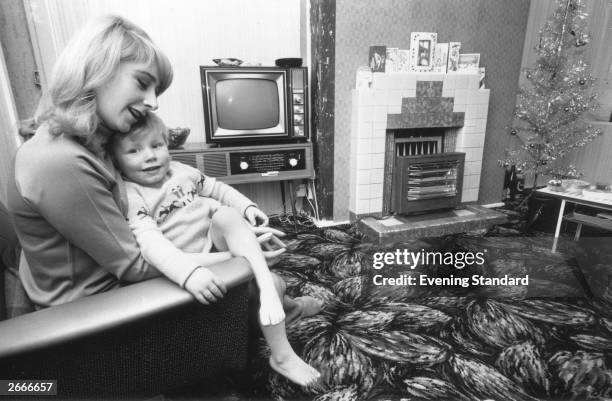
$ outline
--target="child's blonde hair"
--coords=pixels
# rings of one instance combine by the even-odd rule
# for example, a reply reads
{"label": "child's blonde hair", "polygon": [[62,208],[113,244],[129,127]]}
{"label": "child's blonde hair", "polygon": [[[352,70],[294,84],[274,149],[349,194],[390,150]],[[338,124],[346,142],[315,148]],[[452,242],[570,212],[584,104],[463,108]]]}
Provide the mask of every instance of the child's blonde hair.
{"label": "child's blonde hair", "polygon": [[72,38],[56,62],[49,85],[48,92],[40,103],[36,118],[37,122],[41,123],[46,121],[50,122],[51,132],[57,135],[64,133],[82,138],[87,141],[96,130],[100,122],[96,112],[97,105],[95,90],[107,83],[117,71],[120,64],[124,62],[135,62],[149,65],[155,63],[159,77],[158,94],[163,93],[172,82],[173,74],[171,65],[167,57],[152,41],[145,31],[136,25],[120,16],[110,15],[98,19],[87,25]]}
{"label": "child's blonde hair", "polygon": [[117,140],[123,137],[128,137],[132,135],[137,135],[144,132],[157,132],[161,133],[166,144],[168,143],[168,129],[162,119],[153,112],[148,112],[140,121],[133,126],[127,134],[117,134],[113,135],[113,140]]}

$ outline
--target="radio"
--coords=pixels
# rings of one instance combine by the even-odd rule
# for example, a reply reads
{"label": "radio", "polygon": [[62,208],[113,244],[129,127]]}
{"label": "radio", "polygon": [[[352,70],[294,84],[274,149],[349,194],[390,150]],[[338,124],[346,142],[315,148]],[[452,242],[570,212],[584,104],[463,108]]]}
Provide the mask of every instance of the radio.
{"label": "radio", "polygon": [[236,147],[210,148],[204,148],[202,144],[187,144],[184,149],[171,150],[172,159],[189,165],[198,169],[207,176],[214,177],[228,184],[236,184],[269,181],[275,181],[299,179],[314,179],[315,175],[313,166],[312,143],[303,143],[301,144],[284,144]]}

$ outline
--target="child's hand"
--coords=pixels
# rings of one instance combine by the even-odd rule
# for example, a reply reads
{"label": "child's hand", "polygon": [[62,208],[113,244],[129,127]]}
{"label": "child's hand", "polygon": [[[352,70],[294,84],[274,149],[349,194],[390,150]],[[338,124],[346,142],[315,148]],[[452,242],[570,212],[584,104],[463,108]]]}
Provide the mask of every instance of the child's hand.
{"label": "child's hand", "polygon": [[260,309],[259,313],[260,321],[263,326],[275,325],[281,323],[285,318],[285,314],[281,303],[276,291],[272,292],[268,292],[264,293],[263,290],[260,294]]}
{"label": "child's hand", "polygon": [[253,204],[246,209],[244,213],[246,218],[252,226],[267,226],[269,222],[268,216],[262,211]]}
{"label": "child's hand", "polygon": [[221,279],[208,269],[203,267],[198,267],[187,280],[185,284],[185,289],[190,293],[201,303],[207,305],[216,301],[222,299],[227,290],[225,284]]}

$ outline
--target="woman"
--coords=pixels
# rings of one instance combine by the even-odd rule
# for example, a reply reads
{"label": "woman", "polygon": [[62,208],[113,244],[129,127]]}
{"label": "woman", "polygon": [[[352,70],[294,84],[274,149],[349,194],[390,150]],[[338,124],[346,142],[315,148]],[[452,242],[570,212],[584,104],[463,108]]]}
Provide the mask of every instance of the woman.
{"label": "woman", "polygon": [[13,216],[20,242],[28,263],[20,267],[20,278],[32,302],[42,307],[60,304],[117,287],[121,281],[132,282],[159,276],[157,270],[146,264],[123,216],[122,182],[103,149],[111,135],[128,131],[145,114],[157,108],[157,96],[165,91],[172,81],[172,69],[168,59],[140,28],[118,17],[107,17],[85,27],[67,46],[56,63],[47,94],[41,103],[36,118],[41,125],[34,136],[19,149],[9,184],[9,208]]}
{"label": "woman", "polygon": [[[163,93],[171,83],[173,74],[169,60],[142,29],[120,17],[107,16],[87,26],[72,39],[58,59],[45,96],[36,117],[40,126],[33,138],[26,142],[17,152],[12,179],[8,186],[9,206],[27,262],[20,267],[20,277],[31,300],[40,307],[55,305],[115,288],[122,282],[134,282],[161,275],[157,270],[145,262],[125,218],[126,207],[124,184],[104,148],[112,135],[122,135],[141,122],[148,113],[157,109],[157,96]],[[218,279],[207,269],[195,269],[188,279],[204,289]],[[288,321],[302,314],[303,303],[296,302],[280,294]],[[283,290],[282,280],[277,280],[276,289]]]}

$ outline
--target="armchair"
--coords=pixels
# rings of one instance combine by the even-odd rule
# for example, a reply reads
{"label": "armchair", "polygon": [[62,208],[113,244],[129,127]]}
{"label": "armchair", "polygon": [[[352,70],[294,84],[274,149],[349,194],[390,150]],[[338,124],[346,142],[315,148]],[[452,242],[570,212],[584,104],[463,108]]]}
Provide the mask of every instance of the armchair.
{"label": "armchair", "polygon": [[[59,399],[125,399],[146,398],[226,370],[241,370],[246,366],[248,338],[248,293],[246,287],[252,275],[247,261],[242,258],[235,258],[210,268],[227,283],[228,291],[223,300],[209,307],[198,303],[185,291],[164,278],[157,278],[68,303],[0,321],[0,379],[42,379],[57,380]],[[16,243],[5,209],[0,205],[0,277],[6,275],[9,263],[13,263],[11,249]],[[5,314],[4,286],[0,286],[0,320]]]}

